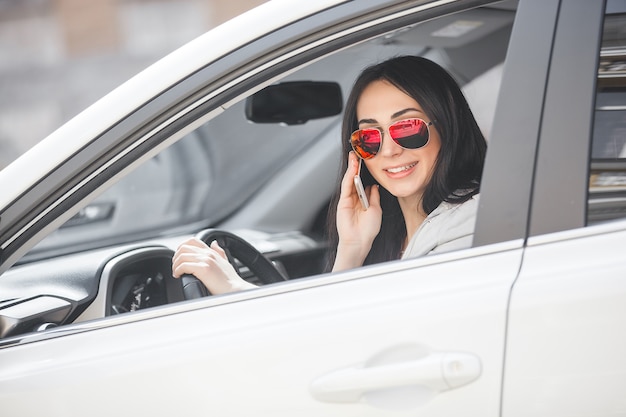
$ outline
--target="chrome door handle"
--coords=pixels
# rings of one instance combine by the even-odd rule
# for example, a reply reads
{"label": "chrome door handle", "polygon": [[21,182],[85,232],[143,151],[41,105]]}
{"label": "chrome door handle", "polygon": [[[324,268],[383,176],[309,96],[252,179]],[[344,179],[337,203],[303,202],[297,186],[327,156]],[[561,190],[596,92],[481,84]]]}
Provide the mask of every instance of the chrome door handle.
{"label": "chrome door handle", "polygon": [[310,389],[314,397],[320,401],[336,403],[358,402],[366,393],[408,386],[420,386],[436,392],[457,388],[470,383],[480,376],[482,369],[480,359],[473,354],[457,352],[433,352],[424,357],[414,360],[376,366],[358,366],[341,369],[319,377],[312,382]]}

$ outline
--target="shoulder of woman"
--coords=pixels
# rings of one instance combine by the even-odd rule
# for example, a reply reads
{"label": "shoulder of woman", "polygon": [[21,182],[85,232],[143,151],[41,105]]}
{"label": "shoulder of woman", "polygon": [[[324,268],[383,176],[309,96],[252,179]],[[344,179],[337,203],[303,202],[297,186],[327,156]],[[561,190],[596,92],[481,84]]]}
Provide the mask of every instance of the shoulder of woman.
{"label": "shoulder of woman", "polygon": [[443,202],[427,217],[427,220],[431,220],[431,222],[437,218],[437,221],[448,221],[455,218],[458,219],[475,216],[478,208],[479,194],[476,194],[466,201],[462,203],[458,204]]}
{"label": "shoulder of woman", "polygon": [[477,194],[462,204],[454,204],[443,202],[427,218],[410,241],[403,258],[422,256],[431,253],[442,252],[470,247],[472,243],[479,197]]}

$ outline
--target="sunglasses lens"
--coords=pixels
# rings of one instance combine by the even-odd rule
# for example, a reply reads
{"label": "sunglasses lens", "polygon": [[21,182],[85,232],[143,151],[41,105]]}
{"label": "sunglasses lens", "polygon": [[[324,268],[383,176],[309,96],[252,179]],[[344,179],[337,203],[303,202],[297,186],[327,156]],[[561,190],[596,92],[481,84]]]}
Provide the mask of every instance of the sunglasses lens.
{"label": "sunglasses lens", "polygon": [[352,133],[351,140],[352,147],[357,154],[363,159],[368,159],[373,157],[379,150],[381,142],[381,137],[380,132],[376,129],[361,129]]}
{"label": "sunglasses lens", "polygon": [[427,124],[422,119],[408,119],[397,122],[389,127],[390,136],[397,144],[405,148],[412,149],[420,148],[426,145],[429,139],[429,133]]}

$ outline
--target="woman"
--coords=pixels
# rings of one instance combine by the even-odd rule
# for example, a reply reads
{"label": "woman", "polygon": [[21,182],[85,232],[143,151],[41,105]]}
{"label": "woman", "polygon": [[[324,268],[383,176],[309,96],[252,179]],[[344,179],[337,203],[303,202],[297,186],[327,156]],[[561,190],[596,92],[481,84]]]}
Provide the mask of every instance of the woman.
{"label": "woman", "polygon": [[[343,121],[342,139],[343,147],[343,177],[331,206],[329,227],[332,252],[330,258],[333,272],[388,260],[425,255],[431,252],[457,249],[471,246],[480,180],[486,151],[486,143],[464,97],[454,79],[437,64],[420,57],[405,56],[392,59],[368,68],[357,79],[347,103]],[[194,238],[180,245],[173,259],[173,275],[192,274],[199,278],[213,295],[255,287],[239,277],[216,241],[209,246]],[[359,200],[353,179],[360,171],[370,208],[364,209]]]}
{"label": "woman", "polygon": [[[433,62],[421,57],[403,56],[367,68],[356,81],[346,106],[343,123],[343,146],[344,176],[332,207],[337,211],[329,216],[332,247],[337,249],[331,254],[331,264],[336,271],[393,259],[422,256],[429,253],[471,247],[479,187],[486,150],[486,142],[458,85],[445,70]],[[366,210],[361,209],[353,182],[359,168],[371,206]]]}

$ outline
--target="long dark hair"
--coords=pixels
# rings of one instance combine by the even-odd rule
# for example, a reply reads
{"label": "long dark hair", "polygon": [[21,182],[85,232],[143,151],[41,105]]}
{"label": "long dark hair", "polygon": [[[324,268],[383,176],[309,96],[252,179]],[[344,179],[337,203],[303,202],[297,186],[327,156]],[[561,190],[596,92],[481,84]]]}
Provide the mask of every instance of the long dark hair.
{"label": "long dark hair", "polygon": [[[342,165],[339,180],[347,169],[348,154],[351,150],[349,139],[352,132],[358,128],[356,113],[357,103],[364,89],[374,81],[387,81],[407,94],[419,103],[427,117],[434,122],[441,140],[441,146],[431,179],[427,185],[421,203],[424,212],[429,215],[443,201],[454,204],[461,204],[479,192],[479,188],[487,145],[465,98],[456,82],[446,70],[430,60],[415,56],[400,56],[366,68],[357,79],[348,98],[344,114],[341,138],[342,142]],[[406,225],[397,198],[380,186],[381,204],[383,213],[381,230],[375,239],[364,264],[371,264],[399,258],[403,241],[406,237]],[[328,267],[333,267],[338,241],[336,222],[337,205],[340,193],[339,185],[329,207],[328,228],[330,247]],[[364,185],[371,185],[377,182],[362,163],[361,174]]]}

